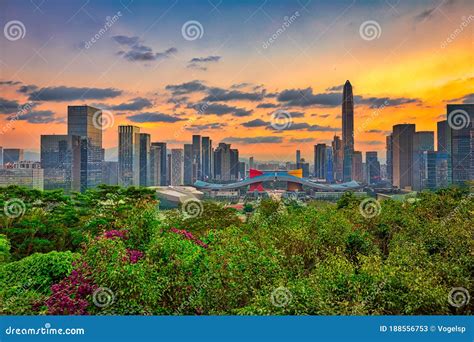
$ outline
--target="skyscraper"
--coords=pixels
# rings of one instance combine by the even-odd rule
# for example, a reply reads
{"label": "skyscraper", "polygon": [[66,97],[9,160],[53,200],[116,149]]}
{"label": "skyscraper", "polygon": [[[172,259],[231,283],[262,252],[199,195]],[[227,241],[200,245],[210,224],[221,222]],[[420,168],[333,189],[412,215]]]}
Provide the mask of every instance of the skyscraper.
{"label": "skyscraper", "polygon": [[102,164],[104,156],[102,146],[102,111],[96,108],[85,105],[80,106],[68,106],[68,136],[81,136],[81,154],[80,177],[80,190],[83,191],[89,188],[97,187],[102,182]]}
{"label": "skyscraper", "polygon": [[192,178],[193,163],[192,152],[192,144],[184,144],[184,177],[183,175],[185,185],[193,185]]}
{"label": "skyscraper", "polygon": [[413,150],[413,137],[415,133],[415,124],[401,124],[393,126],[392,139],[392,158],[393,180],[393,186],[403,189],[407,187],[411,188],[412,184],[412,172]]}
{"label": "skyscraper", "polygon": [[452,184],[465,185],[465,182],[474,179],[474,171],[471,166],[473,163],[474,153],[472,149],[473,144],[472,140],[474,136],[473,132],[474,128],[474,104],[447,104],[447,120],[451,133],[451,139],[450,152],[452,172]]}
{"label": "skyscraper", "polygon": [[354,149],[354,110],[353,93],[351,83],[347,80],[343,88],[342,111],[342,134],[343,156],[343,181],[346,182],[350,181],[352,176],[352,157]]}
{"label": "skyscraper", "polygon": [[209,137],[202,137],[202,179],[205,180],[209,180],[211,177],[211,158],[212,142]]}
{"label": "skyscraper", "polygon": [[119,185],[126,187],[133,186],[139,186],[140,182],[140,131],[139,127],[128,125],[124,126],[119,126],[119,145],[118,149],[119,175]]}
{"label": "skyscraper", "polygon": [[7,148],[3,149],[3,162],[4,164],[13,163],[17,163],[24,160],[24,151],[23,149],[13,148]]}
{"label": "skyscraper", "polygon": [[338,182],[342,181],[343,177],[343,155],[342,142],[339,136],[335,135],[332,142],[333,155],[334,175],[334,179],[337,183]]}
{"label": "skyscraper", "polygon": [[368,184],[375,184],[380,181],[380,164],[378,160],[378,153],[375,151],[370,151],[366,152],[366,165],[367,175],[366,179]]}
{"label": "skyscraper", "polygon": [[361,151],[353,151],[352,156],[352,168],[351,166],[352,173],[351,178],[356,181],[359,182],[364,182],[363,172],[362,153]]}
{"label": "skyscraper", "polygon": [[428,175],[428,151],[434,151],[434,132],[428,131],[415,132],[413,139],[413,150],[412,173],[412,189],[418,191],[419,191],[427,187]]}
{"label": "skyscraper", "polygon": [[333,155],[333,151],[331,146],[327,146],[326,148],[325,155],[325,168],[324,166],[325,172],[325,178],[327,183],[333,183],[334,181],[334,166]]}
{"label": "skyscraper", "polygon": [[387,178],[392,186],[393,182],[393,165],[392,158],[393,160],[392,140],[392,134],[391,134],[386,137],[386,158]]}
{"label": "skyscraper", "polygon": [[451,133],[450,128],[446,120],[443,121],[441,121],[437,122],[437,151],[440,152],[448,153],[450,150],[451,136],[450,138]]}
{"label": "skyscraper", "polygon": [[301,160],[301,152],[300,150],[296,150],[296,164],[298,169],[298,166]]}
{"label": "skyscraper", "polygon": [[81,137],[70,135],[41,135],[41,166],[44,170],[44,190],[62,189],[67,193],[74,191],[80,191],[80,177],[81,155]]}
{"label": "skyscraper", "polygon": [[159,146],[152,144],[150,148],[150,186],[160,186],[161,184],[161,172],[162,150],[161,146]]}
{"label": "skyscraper", "polygon": [[220,143],[214,152],[214,176],[216,180],[227,181],[231,181],[231,145],[224,143]]}
{"label": "skyscraper", "polygon": [[171,163],[170,167],[171,171],[171,185],[176,186],[184,185],[183,184],[184,162],[184,153],[183,149],[171,149]]}
{"label": "skyscraper", "polygon": [[193,163],[194,167],[193,174],[193,183],[197,180],[202,180],[202,159],[201,140],[201,136],[199,135],[193,135],[192,137],[193,153]]}
{"label": "skyscraper", "polygon": [[254,169],[255,165],[254,167],[254,157],[250,157],[249,160],[249,169]]}
{"label": "skyscraper", "polygon": [[151,143],[150,134],[144,133],[140,133],[139,137],[140,151],[140,160],[139,164],[140,172],[139,170],[140,176],[139,182],[140,186],[148,186],[150,183],[150,151]]}
{"label": "skyscraper", "polygon": [[154,142],[153,141],[152,146],[156,146],[161,148],[160,157],[161,155],[160,166],[161,170],[160,171],[160,186],[164,186],[168,185],[168,179],[167,175],[168,171],[167,162],[167,144],[164,142]]}
{"label": "skyscraper", "polygon": [[322,143],[324,144],[318,144],[314,146],[314,173],[315,177],[321,179],[325,179],[326,177],[325,169],[326,159],[326,144]]}

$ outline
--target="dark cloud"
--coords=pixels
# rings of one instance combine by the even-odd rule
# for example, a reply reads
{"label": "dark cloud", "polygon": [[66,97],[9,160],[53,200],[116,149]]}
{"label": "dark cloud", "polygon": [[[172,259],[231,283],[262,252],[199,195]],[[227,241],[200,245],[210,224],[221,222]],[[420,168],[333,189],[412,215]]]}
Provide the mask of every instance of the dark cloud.
{"label": "dark cloud", "polygon": [[168,58],[174,54],[176,54],[178,50],[176,48],[172,47],[168,49],[161,52],[154,52],[152,48],[141,43],[137,36],[131,37],[121,35],[117,36],[113,36],[112,39],[122,46],[128,47],[128,51],[121,50],[117,54],[122,56],[129,61],[154,61],[160,59]]}
{"label": "dark cloud", "polygon": [[174,95],[179,95],[188,94],[196,92],[201,92],[206,90],[207,86],[202,83],[202,82],[198,80],[194,80],[189,82],[183,83],[176,85],[168,85],[164,88],[169,91]]}
{"label": "dark cloud", "polygon": [[313,91],[311,87],[304,89],[290,89],[282,91],[278,94],[277,99],[280,102],[284,102],[288,106],[298,106],[302,107],[315,106],[324,106],[333,107],[341,104],[341,99],[342,97],[340,93],[331,93],[313,94]]}
{"label": "dark cloud", "polygon": [[313,125],[311,125],[308,129],[308,131],[312,131],[329,132],[336,132],[340,130],[339,128],[327,126]]}
{"label": "dark cloud", "polygon": [[304,117],[305,113],[303,112],[295,111],[290,112],[288,113],[290,114],[292,118],[303,117]]}
{"label": "dark cloud", "polygon": [[202,124],[200,125],[198,124],[192,125],[186,128],[187,130],[192,131],[202,131],[207,130],[220,129],[227,126],[227,124],[225,123],[210,123],[206,124]]}
{"label": "dark cloud", "polygon": [[344,84],[340,84],[342,85],[339,85],[327,88],[326,91],[331,92],[339,92],[343,90]]}
{"label": "dark cloud", "polygon": [[326,118],[330,116],[330,114],[322,114],[320,115],[319,116],[319,117],[324,118]]}
{"label": "dark cloud", "polygon": [[245,144],[249,144],[270,143],[282,143],[283,139],[282,137],[265,136],[263,137],[228,137],[222,140],[227,143]]}
{"label": "dark cloud", "polygon": [[361,144],[372,145],[382,145],[385,143],[380,141],[374,140],[370,140],[368,141],[360,141]]}
{"label": "dark cloud", "polygon": [[316,140],[315,138],[293,138],[289,139],[289,142],[296,143],[305,143],[312,142]]}
{"label": "dark cloud", "polygon": [[227,90],[222,88],[215,87],[207,89],[208,96],[201,100],[207,102],[228,101],[239,100],[256,101],[260,101],[264,98],[265,94],[264,92],[254,92],[252,93],[248,92],[244,92],[237,90]]}
{"label": "dark cloud", "polygon": [[19,104],[17,101],[4,99],[5,98],[0,98],[0,113],[5,114],[10,114],[15,113],[19,111]]}
{"label": "dark cloud", "polygon": [[[231,87],[233,89],[239,89],[252,86],[252,83],[244,82],[242,83],[233,84]],[[256,89],[261,86],[255,86],[254,88]]]}
{"label": "dark cloud", "polygon": [[167,114],[156,112],[144,112],[146,113],[141,113],[128,116],[127,117],[130,121],[138,123],[153,122],[160,122],[173,123],[179,121],[183,121],[186,119],[182,119],[178,117]]}
{"label": "dark cloud", "polygon": [[256,119],[254,120],[249,121],[241,124],[243,125],[241,126],[248,127],[259,127],[271,125],[270,124],[269,122],[266,122],[260,119]]}
{"label": "dark cloud", "polygon": [[7,81],[0,81],[0,85],[5,85],[12,86],[17,85],[22,83],[19,81],[15,81],[9,80]]}
{"label": "dark cloud", "polygon": [[193,58],[188,62],[191,63],[203,63],[214,62],[218,62],[221,58],[221,56],[209,56],[205,57],[199,57]]}
{"label": "dark cloud", "polygon": [[33,111],[20,115],[15,118],[18,120],[23,120],[33,124],[48,123],[49,123],[57,121],[54,117],[54,113],[52,111],[46,110],[43,110],[39,111]]}
{"label": "dark cloud", "polygon": [[38,89],[39,88],[35,85],[24,85],[20,87],[19,87],[17,91],[18,92],[20,93],[27,94]]}
{"label": "dark cloud", "polygon": [[203,102],[193,105],[188,105],[188,108],[192,108],[201,114],[220,115],[230,114],[237,117],[242,117],[251,115],[252,111],[237,107],[233,106],[229,106],[224,104],[210,103]]}
{"label": "dark cloud", "polygon": [[447,101],[451,103],[456,102],[461,102],[464,104],[470,104],[474,103],[474,93],[469,93],[471,94],[467,94],[461,97],[449,100]]}
{"label": "dark cloud", "polygon": [[84,88],[72,87],[61,86],[57,87],[50,87],[42,88],[38,90],[34,91],[29,94],[29,100],[34,101],[70,101],[92,99],[100,99],[111,98],[116,97],[122,94],[123,91],[112,88],[90,88],[82,87]]}
{"label": "dark cloud", "polygon": [[366,98],[359,96],[355,96],[354,101],[358,104],[363,104],[367,105],[371,108],[390,107],[396,107],[402,105],[413,103],[421,103],[421,100],[416,98],[407,98],[403,97],[399,98],[380,97],[370,97]]}
{"label": "dark cloud", "polygon": [[262,103],[258,105],[257,104],[257,108],[274,108],[281,107],[277,104],[269,103]]}
{"label": "dark cloud", "polygon": [[145,98],[138,97],[130,100],[130,102],[126,103],[122,103],[117,105],[95,104],[95,107],[107,109],[121,111],[132,111],[141,110],[145,108],[153,107],[153,103],[149,100]]}

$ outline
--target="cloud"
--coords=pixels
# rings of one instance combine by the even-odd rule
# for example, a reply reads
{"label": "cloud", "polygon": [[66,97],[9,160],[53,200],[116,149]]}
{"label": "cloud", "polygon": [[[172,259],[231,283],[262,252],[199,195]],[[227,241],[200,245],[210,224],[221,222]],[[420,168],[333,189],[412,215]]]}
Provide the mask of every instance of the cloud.
{"label": "cloud", "polygon": [[295,111],[291,111],[293,112],[289,112],[289,113],[292,118],[303,117],[304,117],[305,113],[303,112]]}
{"label": "cloud", "polygon": [[145,98],[138,97],[130,100],[130,102],[126,103],[122,103],[117,105],[95,104],[94,105],[95,107],[113,110],[122,111],[132,111],[141,110],[145,108],[153,107],[153,103],[149,100]]}
{"label": "cloud", "polygon": [[143,113],[140,113],[128,116],[126,117],[131,121],[136,123],[155,122],[160,122],[173,123],[178,121],[182,121],[186,120],[175,116],[174,116],[167,114],[156,112],[147,112]]}
{"label": "cloud", "polygon": [[131,37],[121,35],[113,36],[112,39],[120,45],[128,48],[128,51],[122,50],[116,53],[129,61],[155,61],[155,60],[168,58],[174,54],[176,54],[178,50],[174,47],[168,49],[161,52],[154,52],[152,48],[148,46],[142,44],[137,36]]}
{"label": "cloud", "polygon": [[333,86],[326,89],[326,91],[331,92],[339,92],[343,90],[344,84],[340,84],[342,85]]}
{"label": "cloud", "polygon": [[362,144],[369,145],[384,145],[385,143],[380,141],[374,140],[371,140],[367,141],[358,141]]}
{"label": "cloud", "polygon": [[47,110],[44,110],[40,111],[33,111],[20,115],[15,118],[18,120],[23,120],[33,124],[48,123],[57,121],[59,121],[54,118],[54,113],[51,111]]}
{"label": "cloud", "polygon": [[259,127],[271,125],[270,124],[269,122],[266,122],[260,119],[256,119],[254,120],[249,121],[241,124],[243,125],[241,126],[248,127]]}
{"label": "cloud", "polygon": [[91,88],[81,87],[83,88],[73,87],[59,86],[57,87],[50,87],[42,88],[38,90],[34,91],[29,94],[29,100],[34,101],[54,101],[58,102],[63,101],[70,101],[92,99],[100,99],[111,98],[116,97],[122,94],[123,91],[112,88]]}
{"label": "cloud", "polygon": [[206,102],[227,101],[240,100],[255,101],[261,101],[265,95],[265,91],[259,92],[254,92],[252,93],[248,92],[244,92],[237,90],[227,90],[222,88],[215,87],[211,88],[207,88],[208,96],[201,100]]}
{"label": "cloud", "polygon": [[370,97],[366,98],[359,96],[355,96],[354,101],[358,104],[363,104],[367,105],[371,108],[390,107],[396,107],[402,105],[413,103],[421,103],[421,100],[416,98],[407,98],[403,97],[399,98],[379,97]]}
{"label": "cloud", "polygon": [[0,98],[0,113],[5,114],[10,114],[15,113],[19,111],[19,104],[17,101],[9,100],[2,98]]}
{"label": "cloud", "polygon": [[288,106],[298,106],[302,107],[315,106],[324,106],[333,107],[341,104],[341,99],[342,97],[340,93],[333,92],[331,93],[313,94],[313,91],[311,87],[304,89],[291,89],[285,90],[281,92],[277,95],[277,100],[284,103]]}
{"label": "cloud", "polygon": [[27,94],[38,89],[39,88],[35,85],[24,85],[20,87],[19,87],[17,91],[19,93]]}
{"label": "cloud", "polygon": [[271,103],[262,103],[258,105],[257,104],[257,108],[275,108],[280,107],[280,105]]}
{"label": "cloud", "polygon": [[221,58],[221,56],[209,56],[205,57],[199,57],[193,58],[189,61],[188,62],[187,68],[195,69],[204,71],[208,69],[207,68],[204,64],[210,63],[214,63],[218,62]]}
{"label": "cloud", "polygon": [[312,142],[316,140],[315,138],[293,138],[289,139],[289,142],[296,143],[305,143]]}
{"label": "cloud", "polygon": [[9,80],[7,81],[0,81],[0,85],[5,85],[12,86],[17,85],[22,83],[19,81],[15,81]]}
{"label": "cloud", "polygon": [[447,102],[453,103],[454,102],[458,102],[462,101],[463,104],[470,104],[474,103],[474,93],[469,93],[471,94],[467,94],[461,97],[449,100]]}
{"label": "cloud", "polygon": [[169,91],[174,95],[179,95],[188,94],[196,92],[201,92],[206,90],[207,86],[202,82],[198,80],[194,80],[192,81],[183,83],[176,85],[168,85],[164,88]]}
{"label": "cloud", "polygon": [[280,143],[284,140],[283,139],[282,137],[265,136],[261,137],[228,137],[222,140],[227,143],[245,144],[249,144],[270,143]]}
{"label": "cloud", "polygon": [[431,19],[433,16],[436,9],[436,7],[434,7],[425,10],[415,16],[414,19],[416,22],[420,22]]}
{"label": "cloud", "polygon": [[230,114],[237,117],[242,117],[251,115],[252,110],[246,110],[246,109],[233,106],[229,106],[224,104],[208,103],[203,102],[193,105],[188,105],[188,108],[192,108],[196,110],[199,114],[221,115]]}
{"label": "cloud", "polygon": [[198,124],[192,125],[186,128],[186,130],[193,131],[202,131],[207,130],[220,129],[227,126],[227,124],[225,123],[210,123],[206,124],[202,124],[200,125]]}
{"label": "cloud", "polygon": [[[284,130],[302,130],[314,132],[314,131],[325,132],[333,132],[338,131],[341,129],[335,127],[315,125],[311,125],[307,123],[291,123],[293,124],[287,126]],[[267,129],[272,130],[279,130],[275,128],[270,125],[270,126],[267,127]]]}

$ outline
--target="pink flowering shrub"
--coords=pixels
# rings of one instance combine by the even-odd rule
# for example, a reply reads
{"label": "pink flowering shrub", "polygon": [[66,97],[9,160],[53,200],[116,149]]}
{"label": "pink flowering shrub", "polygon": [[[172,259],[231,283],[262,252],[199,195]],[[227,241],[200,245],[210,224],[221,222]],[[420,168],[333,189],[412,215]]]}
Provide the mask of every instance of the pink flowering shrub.
{"label": "pink flowering shrub", "polygon": [[104,235],[105,238],[110,239],[119,238],[125,240],[128,238],[128,231],[126,230],[111,230],[105,232]]}
{"label": "pink flowering shrub", "polygon": [[171,228],[170,231],[174,233],[178,234],[191,241],[195,243],[195,244],[204,248],[208,248],[209,246],[205,243],[196,237],[190,232],[184,229]]}

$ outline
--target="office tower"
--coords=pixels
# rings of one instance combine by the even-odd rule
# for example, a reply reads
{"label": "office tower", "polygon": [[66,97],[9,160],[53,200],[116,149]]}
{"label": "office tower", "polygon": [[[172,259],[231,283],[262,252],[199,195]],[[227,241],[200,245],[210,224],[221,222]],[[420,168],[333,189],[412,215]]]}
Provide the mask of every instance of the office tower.
{"label": "office tower", "polygon": [[167,153],[167,179],[168,185],[171,185],[171,173],[172,169],[171,162],[171,153]]}
{"label": "office tower", "polygon": [[182,149],[171,149],[171,162],[170,166],[171,172],[171,185],[174,186],[178,186],[183,185],[184,163],[184,150]]}
{"label": "office tower", "polygon": [[140,128],[135,126],[127,125],[119,126],[119,145],[118,149],[119,177],[119,185],[126,187],[133,186],[139,186],[140,182]]}
{"label": "office tower", "polygon": [[93,188],[98,186],[102,180],[102,164],[103,160],[102,139],[102,114],[101,110],[89,106],[84,105],[80,106],[68,106],[68,135],[81,136],[81,155],[80,178],[80,192],[84,191],[88,188]]}
{"label": "office tower", "polygon": [[333,155],[334,175],[334,180],[337,182],[341,182],[343,178],[343,154],[342,143],[341,138],[335,135],[332,142]]}
{"label": "office tower", "polygon": [[298,166],[301,160],[301,154],[300,150],[296,150],[296,164],[298,169]]}
{"label": "office tower", "polygon": [[451,132],[450,128],[447,122],[447,120],[443,120],[445,121],[441,121],[437,122],[437,151],[440,152],[448,153],[450,150],[451,136],[450,138]]}
{"label": "office tower", "polygon": [[29,165],[29,163],[22,163],[16,162],[14,163],[9,163],[8,168],[4,168],[0,169],[0,188],[9,186],[14,185],[27,188],[29,189],[44,190],[44,170],[38,167],[39,163],[35,162],[34,165]]}
{"label": "office tower", "polygon": [[214,176],[216,180],[227,181],[231,181],[231,151],[230,144],[220,143],[214,152]]}
{"label": "office tower", "polygon": [[374,151],[370,151],[366,152],[366,166],[367,174],[366,178],[369,185],[378,183],[380,180],[380,164],[378,160],[378,153]]}
{"label": "office tower", "polygon": [[231,180],[238,180],[239,178],[239,153],[238,149],[231,149],[230,152],[230,158],[231,158],[230,162],[230,166]]}
{"label": "office tower", "polygon": [[151,141],[150,134],[144,133],[139,133],[139,146],[140,150],[139,157],[140,155],[139,168],[139,185],[147,187],[150,183],[150,155]]}
{"label": "office tower", "polygon": [[362,152],[360,151],[353,151],[352,156],[353,156],[352,160],[352,164],[351,168],[352,172],[351,179],[361,183],[364,182],[363,168],[362,157]]}
{"label": "office tower", "polygon": [[3,164],[5,165],[11,163],[16,163],[24,160],[24,151],[23,149],[13,148],[7,148],[3,149]]}
{"label": "office tower", "polygon": [[162,171],[161,167],[162,155],[162,150],[161,146],[159,146],[152,144],[150,148],[150,186],[160,186],[161,184],[161,177]]}
{"label": "office tower", "polygon": [[412,185],[412,172],[413,150],[413,137],[415,133],[415,124],[401,124],[393,126],[392,137],[392,159],[393,181],[393,186],[400,189],[409,188],[411,189]]}
{"label": "office tower", "polygon": [[239,162],[239,180],[241,179],[245,179],[246,177],[246,163],[244,162]]}
{"label": "office tower", "polygon": [[41,162],[41,166],[44,171],[44,190],[62,189],[67,193],[74,191],[76,192],[81,191],[81,137],[73,135],[41,135],[40,157]]}
{"label": "office tower", "polygon": [[118,162],[114,161],[104,161],[103,164],[103,172],[102,170],[103,178],[102,183],[108,185],[118,185]]}
{"label": "office tower", "polygon": [[434,151],[434,132],[428,131],[415,132],[413,139],[413,150],[412,173],[412,190],[419,191],[423,189],[427,186],[428,176],[428,159],[427,161],[428,156],[427,151]]}
{"label": "office tower", "polygon": [[193,153],[193,163],[194,167],[193,174],[193,183],[197,180],[202,180],[202,159],[201,140],[201,136],[199,135],[193,135],[192,137]]}
{"label": "office tower", "polygon": [[211,160],[212,140],[211,141],[209,137],[202,137],[202,179],[205,180],[209,180],[211,177]]}
{"label": "office tower", "polygon": [[392,153],[393,155],[392,146],[392,134],[391,134],[386,137],[386,168],[387,178],[391,185],[393,184],[393,176]]}
{"label": "office tower", "polygon": [[427,151],[427,177],[426,188],[433,190],[449,186],[448,160],[448,153],[444,152],[434,151]]}
{"label": "office tower", "polygon": [[314,172],[315,178],[324,179],[326,178],[325,170],[326,156],[326,144],[318,144],[314,146]]}
{"label": "office tower", "polygon": [[160,152],[161,157],[160,164],[160,183],[163,187],[164,186],[168,185],[168,180],[169,180],[167,176],[168,171],[167,162],[167,144],[164,142],[155,142],[151,144],[153,145],[151,146],[156,146],[161,148],[161,154]]}
{"label": "office tower", "polygon": [[471,167],[474,163],[473,159],[474,155],[472,148],[473,144],[472,142],[474,126],[474,104],[447,104],[447,119],[451,134],[450,156],[451,157],[452,179],[452,183],[458,185],[465,185],[466,181],[473,180],[474,178],[474,171]]}
{"label": "office tower", "polygon": [[346,182],[350,181],[352,176],[352,156],[354,149],[354,108],[352,87],[349,81],[347,80],[343,88],[342,111],[342,134],[343,156],[343,181]]}
{"label": "office tower", "polygon": [[214,177],[214,173],[213,175],[214,169],[214,149],[212,145],[212,140],[210,140],[210,179],[213,179]]}
{"label": "office tower", "polygon": [[300,160],[297,166],[297,169],[301,169],[302,171],[302,175],[304,178],[308,178],[309,176],[309,168],[310,166],[308,162],[306,162],[304,158],[300,158]]}
{"label": "office tower", "polygon": [[254,163],[254,157],[250,157],[249,160],[249,169],[253,169],[255,168]]}
{"label": "office tower", "polygon": [[192,179],[193,169],[192,145],[193,144],[184,144],[184,177],[183,175],[185,185],[193,185]]}
{"label": "office tower", "polygon": [[327,183],[333,183],[334,181],[334,165],[333,150],[331,146],[327,146],[326,148],[325,155],[325,168],[324,166],[325,172],[325,178]]}
{"label": "office tower", "polygon": [[0,169],[3,168],[3,163],[4,165],[3,158],[3,147],[0,146]]}

